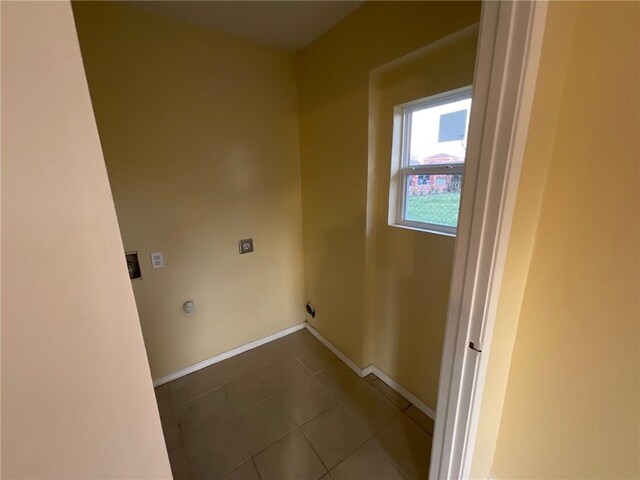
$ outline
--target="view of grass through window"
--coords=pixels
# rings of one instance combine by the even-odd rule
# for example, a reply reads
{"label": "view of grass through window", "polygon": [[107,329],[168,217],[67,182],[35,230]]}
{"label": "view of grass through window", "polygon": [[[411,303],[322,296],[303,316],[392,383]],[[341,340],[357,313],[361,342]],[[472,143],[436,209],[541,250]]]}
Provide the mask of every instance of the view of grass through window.
{"label": "view of grass through window", "polygon": [[445,193],[427,196],[414,196],[408,198],[406,216],[407,220],[438,225],[442,225],[456,227],[458,220],[458,216],[460,197],[460,193]]}
{"label": "view of grass through window", "polygon": [[[409,175],[408,180],[407,197],[405,211],[405,218],[410,221],[426,223],[434,225],[441,225],[453,227],[457,227],[460,201],[460,175]],[[428,192],[424,187],[432,182],[444,184],[442,189],[432,189]]]}

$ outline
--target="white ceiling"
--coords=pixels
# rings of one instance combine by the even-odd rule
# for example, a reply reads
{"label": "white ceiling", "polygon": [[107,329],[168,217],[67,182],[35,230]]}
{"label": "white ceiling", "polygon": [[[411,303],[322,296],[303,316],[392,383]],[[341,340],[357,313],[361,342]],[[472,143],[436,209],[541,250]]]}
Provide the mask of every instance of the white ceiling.
{"label": "white ceiling", "polygon": [[221,31],[240,37],[246,38],[267,46],[295,50],[305,47],[324,33],[364,2],[360,1],[186,1],[150,1],[136,0],[124,2],[142,10]]}

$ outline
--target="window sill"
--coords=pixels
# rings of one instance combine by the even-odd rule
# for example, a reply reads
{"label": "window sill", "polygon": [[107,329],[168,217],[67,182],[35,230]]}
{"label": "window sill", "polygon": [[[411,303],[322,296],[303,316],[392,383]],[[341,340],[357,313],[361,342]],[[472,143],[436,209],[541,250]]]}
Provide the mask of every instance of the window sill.
{"label": "window sill", "polygon": [[388,226],[398,228],[400,229],[409,230],[421,233],[425,233],[443,236],[452,238],[456,238],[456,233],[452,233],[421,227],[413,225],[397,223],[389,223]]}

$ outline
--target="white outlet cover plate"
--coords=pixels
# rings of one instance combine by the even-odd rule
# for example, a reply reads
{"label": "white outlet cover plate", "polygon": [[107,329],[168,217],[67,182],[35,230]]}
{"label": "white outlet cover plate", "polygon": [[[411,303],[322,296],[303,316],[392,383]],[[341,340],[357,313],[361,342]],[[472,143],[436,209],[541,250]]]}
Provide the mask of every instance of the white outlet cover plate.
{"label": "white outlet cover plate", "polygon": [[153,269],[162,268],[164,267],[164,261],[162,252],[155,252],[150,254],[151,258],[152,267]]}

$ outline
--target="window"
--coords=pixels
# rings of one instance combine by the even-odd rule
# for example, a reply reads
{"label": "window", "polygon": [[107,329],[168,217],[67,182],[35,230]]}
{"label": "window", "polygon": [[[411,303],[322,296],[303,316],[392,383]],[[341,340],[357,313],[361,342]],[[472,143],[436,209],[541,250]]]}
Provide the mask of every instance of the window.
{"label": "window", "polygon": [[471,86],[396,107],[394,127],[394,161],[392,166],[390,204],[390,223],[438,233],[455,235],[457,226],[471,105]]}

